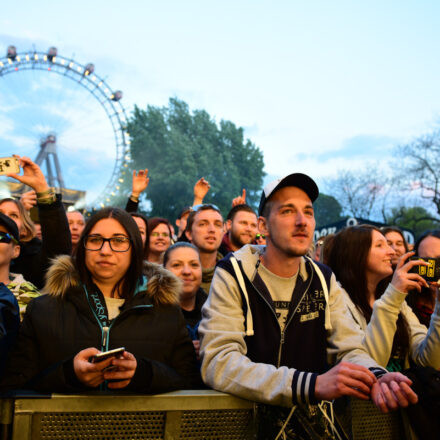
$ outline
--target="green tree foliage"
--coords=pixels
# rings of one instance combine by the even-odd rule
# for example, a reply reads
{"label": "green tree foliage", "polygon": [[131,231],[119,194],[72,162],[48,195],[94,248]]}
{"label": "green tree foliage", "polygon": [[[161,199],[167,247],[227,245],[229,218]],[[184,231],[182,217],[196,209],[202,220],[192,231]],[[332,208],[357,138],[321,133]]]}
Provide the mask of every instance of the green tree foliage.
{"label": "green tree foliage", "polygon": [[314,203],[314,206],[316,225],[318,228],[326,225],[332,223],[336,222],[342,219],[342,208],[339,202],[332,196],[321,193],[318,198]]}
{"label": "green tree foliage", "polygon": [[440,226],[440,219],[436,218],[424,208],[415,206],[416,207],[408,207],[392,208],[392,215],[388,220],[388,224],[395,225],[412,230],[416,238],[425,230],[439,228]]}
{"label": "green tree foliage", "polygon": [[254,207],[258,204],[264,174],[264,165],[262,152],[249,140],[244,140],[243,129],[228,121],[221,121],[218,126],[205,110],[196,110],[191,113],[187,104],[176,98],[170,98],[168,107],[159,108],[149,105],[145,111],[136,106],[127,127],[131,138],[132,169],[148,168],[150,180],[146,196],[151,203],[150,216],[163,216],[173,221],[183,206],[191,204],[193,197],[193,186],[200,177],[205,177],[212,187],[205,199],[205,203],[215,203],[225,215],[231,207],[231,200],[241,193],[242,187],[247,189],[247,203]]}

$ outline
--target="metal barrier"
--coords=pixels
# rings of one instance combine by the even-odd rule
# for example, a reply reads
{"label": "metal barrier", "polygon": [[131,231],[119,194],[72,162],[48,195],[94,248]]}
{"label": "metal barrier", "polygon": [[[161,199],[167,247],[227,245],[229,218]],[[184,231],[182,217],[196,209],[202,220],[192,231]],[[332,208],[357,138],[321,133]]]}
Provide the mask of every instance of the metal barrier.
{"label": "metal barrier", "polygon": [[90,439],[99,440],[122,439],[175,440],[179,439],[212,440],[242,440],[254,438],[254,403],[211,390],[198,390],[194,391],[181,391],[151,396],[125,395],[53,395],[48,398],[24,398],[18,397],[0,400],[0,423],[2,427],[2,439],[19,440],[67,440]]}

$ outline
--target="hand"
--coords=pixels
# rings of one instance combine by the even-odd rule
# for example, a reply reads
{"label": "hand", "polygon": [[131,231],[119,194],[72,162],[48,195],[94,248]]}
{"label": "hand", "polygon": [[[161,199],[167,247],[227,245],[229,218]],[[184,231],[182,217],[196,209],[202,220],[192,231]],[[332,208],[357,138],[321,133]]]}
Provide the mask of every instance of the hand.
{"label": "hand", "polygon": [[343,396],[350,396],[359,398],[364,400],[368,400],[373,385],[376,381],[374,374],[365,367],[345,362],[341,362],[325,373],[318,376],[315,385],[315,397],[320,400],[331,400]]}
{"label": "hand", "polygon": [[133,354],[126,351],[124,351],[121,358],[112,358],[111,365],[117,367],[117,369],[113,371],[104,372],[104,380],[117,380],[117,382],[110,382],[108,385],[109,388],[114,389],[118,389],[125,388],[129,384],[135,373],[137,367],[137,363],[136,359]]}
{"label": "hand", "polygon": [[413,383],[409,378],[398,372],[394,372],[392,373],[388,373],[381,377],[372,387],[371,396],[372,400],[379,410],[385,413],[387,413],[400,407],[406,407],[410,404],[415,404],[418,400],[416,393],[409,386]]}
{"label": "hand", "polygon": [[136,174],[136,170],[133,170],[132,187],[132,195],[138,198],[140,194],[144,191],[145,191],[148,186],[149,182],[148,173],[148,169],[142,170],[142,169],[137,172]]}
{"label": "hand", "polygon": [[201,204],[202,203],[204,198],[208,192],[210,188],[210,186],[209,182],[202,177],[198,180],[194,186],[194,200],[193,205]]}
{"label": "hand", "polygon": [[423,265],[428,266],[428,263],[421,260],[413,260],[406,262],[409,257],[415,254],[414,252],[408,252],[401,256],[398,261],[391,283],[399,292],[407,293],[411,290],[415,289],[420,292],[423,287],[429,287],[429,284],[418,274],[409,272],[412,268],[418,265]]}
{"label": "hand", "polygon": [[234,207],[238,205],[245,204],[246,204],[246,189],[243,189],[242,191],[242,195],[234,198],[232,201],[232,207]]}
{"label": "hand", "polygon": [[32,208],[37,205],[37,196],[35,191],[31,190],[22,194],[20,198],[20,201],[25,209],[28,211]]}
{"label": "hand", "polygon": [[26,185],[30,186],[34,190],[38,193],[46,191],[50,188],[49,187],[43,174],[39,166],[27,157],[22,157],[15,155],[16,158],[19,159],[19,164],[23,171],[23,176],[14,173],[10,173],[6,174],[7,176],[15,179]]}
{"label": "hand", "polygon": [[81,351],[74,357],[73,364],[75,374],[80,382],[90,387],[98,387],[104,380],[103,369],[109,366],[114,358],[110,358],[98,363],[93,363],[89,362],[89,358],[94,355],[101,352],[94,347],[90,347]]}
{"label": "hand", "polygon": [[200,360],[200,341],[198,340],[194,340],[192,341],[196,355],[197,360]]}

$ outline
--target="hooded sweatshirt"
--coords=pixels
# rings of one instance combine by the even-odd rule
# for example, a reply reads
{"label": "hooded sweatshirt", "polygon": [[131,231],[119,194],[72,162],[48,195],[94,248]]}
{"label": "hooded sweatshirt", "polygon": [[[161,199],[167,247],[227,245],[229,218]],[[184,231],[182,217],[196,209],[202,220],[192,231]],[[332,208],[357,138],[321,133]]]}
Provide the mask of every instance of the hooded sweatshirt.
{"label": "hooded sweatshirt", "polygon": [[[217,265],[209,296],[202,310],[202,321],[198,329],[201,337],[202,376],[206,384],[218,390],[251,400],[274,405],[291,406],[296,403],[316,403],[314,392],[317,375],[327,370],[337,357],[385,373],[368,355],[362,344],[363,333],[354,324],[343,301],[339,286],[331,270],[322,264],[317,265],[302,256],[298,276],[284,330],[282,331],[276,316],[275,309],[256,269],[261,255],[264,251],[264,246],[248,245],[229,255]],[[233,255],[236,259],[239,270],[234,269]]]}

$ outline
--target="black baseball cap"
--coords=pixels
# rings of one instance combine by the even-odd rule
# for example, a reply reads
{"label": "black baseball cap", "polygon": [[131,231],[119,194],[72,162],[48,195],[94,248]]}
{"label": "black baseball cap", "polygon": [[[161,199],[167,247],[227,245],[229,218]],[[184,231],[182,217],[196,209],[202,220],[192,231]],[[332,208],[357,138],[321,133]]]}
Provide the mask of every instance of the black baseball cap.
{"label": "black baseball cap", "polygon": [[273,194],[277,191],[282,188],[291,186],[296,187],[304,191],[308,196],[313,203],[319,195],[319,190],[317,185],[313,179],[307,175],[300,173],[293,173],[282,178],[271,182],[266,185],[263,190],[261,197],[259,206],[258,211],[259,216],[261,216],[266,203]]}
{"label": "black baseball cap", "polygon": [[19,233],[18,228],[15,222],[10,218],[4,214],[0,212],[0,224],[4,226],[9,234],[11,234],[14,239],[18,242],[19,240]]}

